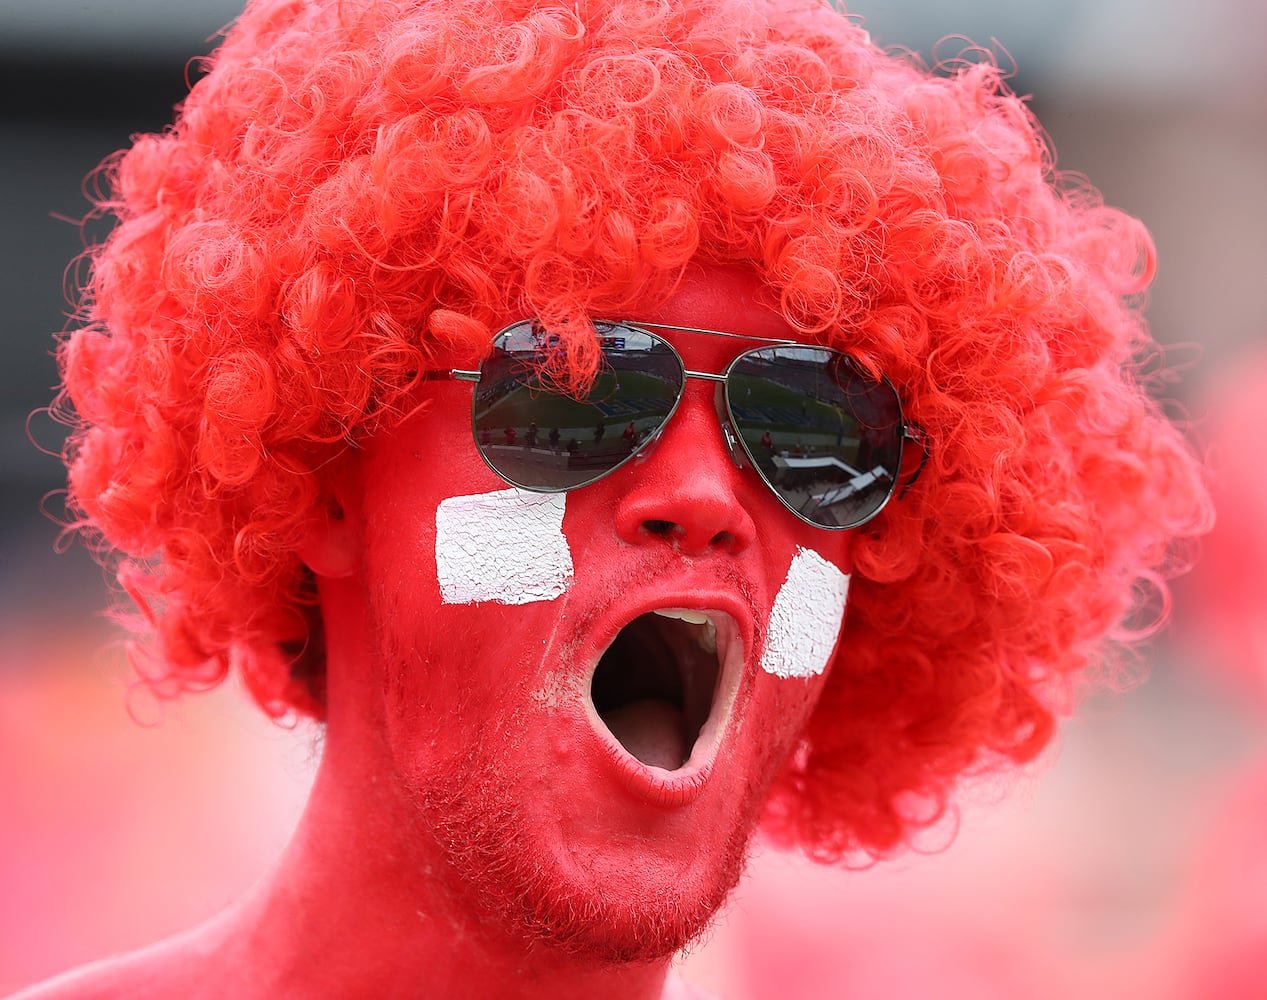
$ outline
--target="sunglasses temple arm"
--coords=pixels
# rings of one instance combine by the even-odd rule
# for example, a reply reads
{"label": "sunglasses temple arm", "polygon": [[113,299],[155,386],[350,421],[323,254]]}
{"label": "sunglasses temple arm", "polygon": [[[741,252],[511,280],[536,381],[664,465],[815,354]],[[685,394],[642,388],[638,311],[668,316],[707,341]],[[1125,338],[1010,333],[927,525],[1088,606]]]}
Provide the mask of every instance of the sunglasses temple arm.
{"label": "sunglasses temple arm", "polygon": [[482,374],[477,370],[470,370],[452,369],[450,370],[431,370],[420,372],[419,376],[423,381],[440,380],[453,380],[475,382],[479,382]]}
{"label": "sunglasses temple arm", "polygon": [[920,446],[922,453],[919,465],[899,491],[897,499],[902,500],[920,476],[930,457],[930,452],[925,432],[918,425],[908,424],[903,429],[903,438]]}

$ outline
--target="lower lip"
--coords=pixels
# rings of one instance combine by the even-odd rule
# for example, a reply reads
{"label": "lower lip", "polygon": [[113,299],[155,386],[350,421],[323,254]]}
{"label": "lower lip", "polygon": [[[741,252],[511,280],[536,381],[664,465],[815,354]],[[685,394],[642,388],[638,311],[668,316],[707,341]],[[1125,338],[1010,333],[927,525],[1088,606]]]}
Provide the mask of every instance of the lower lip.
{"label": "lower lip", "polygon": [[[692,803],[702,795],[712,773],[721,743],[735,713],[740,683],[745,671],[747,644],[741,636],[733,614],[721,613],[718,626],[726,630],[724,641],[728,661],[720,664],[711,711],[695,740],[688,758],[681,767],[671,770],[647,764],[629,753],[602,721],[592,701],[586,697],[586,711],[593,734],[618,783],[641,800],[666,809],[678,808]],[[592,682],[593,666],[587,684]]]}
{"label": "lower lip", "polygon": [[[664,808],[674,808],[687,805],[696,800],[703,792],[711,773],[717,735],[709,724],[705,726],[692,749],[691,758],[681,767],[671,771],[643,763],[628,752],[606,728],[591,705],[590,709],[591,721],[603,750],[621,784],[640,798]],[[700,756],[707,759],[701,763],[695,762]]]}
{"label": "lower lip", "polygon": [[[713,769],[722,737],[734,710],[741,670],[729,669],[723,664],[718,678],[712,710],[696,738],[687,761],[679,768],[671,770],[647,764],[630,754],[603,723],[592,702],[587,700],[587,713],[593,732],[621,784],[644,800],[666,808],[680,807],[691,803],[703,793]],[[740,641],[732,636],[731,643]]]}

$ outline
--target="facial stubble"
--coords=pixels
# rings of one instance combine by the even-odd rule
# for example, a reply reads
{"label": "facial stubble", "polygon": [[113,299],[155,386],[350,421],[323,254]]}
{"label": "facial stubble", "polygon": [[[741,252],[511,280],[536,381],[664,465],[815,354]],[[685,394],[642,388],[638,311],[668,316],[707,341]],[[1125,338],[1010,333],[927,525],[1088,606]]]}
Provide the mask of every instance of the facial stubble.
{"label": "facial stubble", "polygon": [[[538,809],[529,808],[530,783],[522,780],[523,762],[515,757],[517,748],[540,742],[538,728],[552,724],[549,714],[524,707],[535,705],[522,685],[506,684],[500,710],[491,716],[467,704],[437,703],[426,680],[429,672],[458,666],[452,650],[463,646],[461,635],[427,633],[409,638],[387,623],[411,620],[381,591],[372,602],[377,642],[375,675],[381,679],[397,781],[417,816],[416,835],[431,839],[445,860],[446,870],[432,875],[445,893],[462,895],[480,926],[498,928],[530,947],[545,945],[582,960],[610,963],[660,960],[682,949],[705,929],[741,876],[769,781],[740,781],[726,836],[710,857],[692,860],[701,877],[658,879],[656,890],[643,893],[614,891],[563,846],[558,830],[543,830]],[[428,732],[462,733],[461,748],[438,755]],[[436,685],[451,693],[464,685]]]}

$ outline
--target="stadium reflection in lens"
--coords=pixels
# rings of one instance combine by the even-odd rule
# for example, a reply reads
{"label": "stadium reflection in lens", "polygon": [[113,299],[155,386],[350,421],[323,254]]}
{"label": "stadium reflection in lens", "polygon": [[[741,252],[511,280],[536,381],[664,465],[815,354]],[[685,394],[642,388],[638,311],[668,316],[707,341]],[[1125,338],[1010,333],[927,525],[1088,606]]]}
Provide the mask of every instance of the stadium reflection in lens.
{"label": "stadium reflection in lens", "polygon": [[756,468],[787,506],[809,520],[826,527],[851,527],[862,523],[881,508],[892,491],[901,460],[901,412],[896,393],[888,382],[867,377],[847,356],[825,349],[782,345],[746,352],[731,365],[726,392],[727,405],[743,446]]}

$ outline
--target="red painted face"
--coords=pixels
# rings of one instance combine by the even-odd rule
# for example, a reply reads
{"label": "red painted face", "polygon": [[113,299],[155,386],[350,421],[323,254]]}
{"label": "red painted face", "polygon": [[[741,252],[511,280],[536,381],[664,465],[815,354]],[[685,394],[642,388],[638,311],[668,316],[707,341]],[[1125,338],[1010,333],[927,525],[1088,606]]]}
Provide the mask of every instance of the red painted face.
{"label": "red painted face", "polygon": [[[420,822],[392,828],[390,849],[407,858],[421,829],[436,837],[471,908],[482,908],[581,952],[626,958],[668,954],[699,931],[736,880],[765,794],[815,704],[833,646],[849,563],[850,533],[817,529],[790,515],[751,470],[734,465],[722,437],[710,381],[689,379],[682,403],[650,453],[597,483],[561,495],[517,494],[486,467],[477,453],[470,425],[471,385],[430,382],[430,408],[364,449],[361,496],[346,506],[361,535],[360,571],[367,605],[365,664],[354,676],[337,677],[338,636],[331,636],[330,745],[341,726],[366,730],[351,740],[369,773],[389,773]],[[648,320],[775,339],[794,335],[777,315],[754,302],[755,282],[731,272],[711,272],[688,283]],[[690,370],[720,372],[749,342],[700,335],[669,334]]]}

